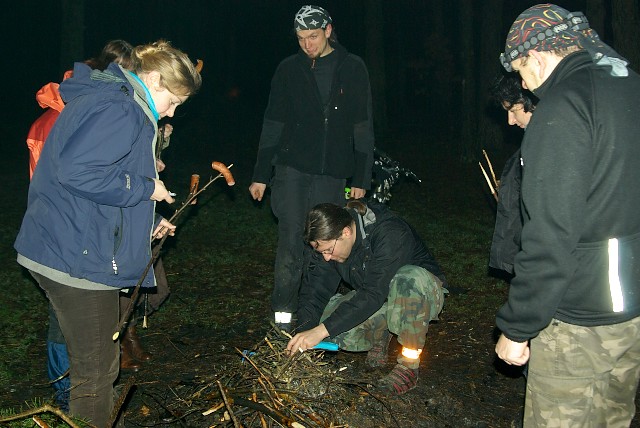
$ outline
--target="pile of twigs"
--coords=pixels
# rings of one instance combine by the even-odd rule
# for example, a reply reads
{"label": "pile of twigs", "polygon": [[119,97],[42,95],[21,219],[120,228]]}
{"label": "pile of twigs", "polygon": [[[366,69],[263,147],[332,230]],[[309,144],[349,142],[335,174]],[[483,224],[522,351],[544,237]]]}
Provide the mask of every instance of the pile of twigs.
{"label": "pile of twigs", "polygon": [[267,334],[265,338],[251,349],[242,351],[236,348],[237,361],[225,367],[224,373],[212,377],[187,394],[174,390],[173,394],[179,393],[178,406],[163,406],[174,416],[164,420],[169,423],[193,418],[197,408],[197,418],[212,427],[256,427],[260,428],[275,427],[348,427],[338,424],[336,412],[345,407],[345,395],[357,399],[368,394],[366,388],[345,380],[340,376],[347,367],[340,367],[335,358],[325,358],[325,352],[320,350],[310,350],[289,355],[286,350],[288,339],[285,333],[273,327]]}

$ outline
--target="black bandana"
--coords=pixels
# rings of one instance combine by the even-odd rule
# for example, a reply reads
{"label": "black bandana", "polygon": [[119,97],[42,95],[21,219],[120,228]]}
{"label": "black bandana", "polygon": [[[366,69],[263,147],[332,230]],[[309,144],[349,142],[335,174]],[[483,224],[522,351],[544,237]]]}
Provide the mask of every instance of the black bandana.
{"label": "black bandana", "polygon": [[296,14],[294,20],[294,31],[318,29],[325,29],[327,25],[332,23],[332,19],[327,11],[321,7],[313,5],[304,5]]}

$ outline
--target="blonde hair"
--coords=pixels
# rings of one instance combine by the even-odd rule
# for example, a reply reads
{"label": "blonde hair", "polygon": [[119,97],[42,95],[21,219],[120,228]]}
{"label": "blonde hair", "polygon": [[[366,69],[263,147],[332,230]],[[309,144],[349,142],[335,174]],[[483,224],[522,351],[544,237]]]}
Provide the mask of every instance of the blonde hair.
{"label": "blonde hair", "polygon": [[153,43],[134,47],[131,57],[132,61],[132,71],[138,74],[156,71],[160,74],[160,86],[164,87],[174,94],[181,96],[191,96],[198,92],[202,83],[200,74],[195,67],[186,54],[178,49],[171,46],[169,41],[159,40]]}

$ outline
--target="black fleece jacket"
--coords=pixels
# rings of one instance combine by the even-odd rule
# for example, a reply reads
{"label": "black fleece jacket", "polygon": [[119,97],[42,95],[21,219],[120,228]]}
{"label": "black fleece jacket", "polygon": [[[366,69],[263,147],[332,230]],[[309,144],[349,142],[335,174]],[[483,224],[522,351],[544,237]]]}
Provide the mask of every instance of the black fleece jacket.
{"label": "black fleece jacket", "polygon": [[[508,301],[498,312],[497,325],[507,338],[522,343],[535,336],[555,318],[568,323],[584,326],[608,325],[623,322],[640,315],[640,129],[640,76],[629,69],[629,77],[611,77],[609,67],[596,66],[587,52],[576,52],[564,58],[544,83],[534,92],[540,100],[523,139],[522,212],[525,220],[521,236],[522,248],[515,258],[515,277],[511,283]],[[617,247],[620,261],[616,264],[610,262],[609,247]],[[620,278],[620,287],[608,279],[611,272]]]}
{"label": "black fleece jacket", "polygon": [[417,233],[407,222],[395,215],[384,205],[368,202],[372,215],[368,211],[365,217],[351,211],[356,227],[356,240],[349,256],[345,262],[325,261],[315,253],[315,259],[305,268],[300,294],[300,307],[297,314],[300,330],[307,330],[318,325],[323,311],[331,297],[336,293],[341,279],[356,291],[355,297],[342,304],[323,322],[331,337],[349,330],[366,320],[380,308],[387,298],[391,280],[398,270],[405,265],[413,265],[422,267],[438,277],[446,288],[446,279],[439,265]]}
{"label": "black fleece jacket", "polygon": [[[337,178],[350,178],[352,186],[369,189],[371,185],[371,169],[373,162],[374,138],[372,120],[371,95],[368,72],[364,63],[359,57],[349,53],[340,44],[332,43],[334,50],[330,55],[338,56],[331,87],[331,93],[328,104],[323,104],[312,70],[314,63],[301,51],[280,62],[272,80],[268,106],[265,112],[257,159],[252,181],[269,184],[274,164],[292,167],[303,173],[327,175]],[[323,61],[327,58],[320,58],[315,61]]]}

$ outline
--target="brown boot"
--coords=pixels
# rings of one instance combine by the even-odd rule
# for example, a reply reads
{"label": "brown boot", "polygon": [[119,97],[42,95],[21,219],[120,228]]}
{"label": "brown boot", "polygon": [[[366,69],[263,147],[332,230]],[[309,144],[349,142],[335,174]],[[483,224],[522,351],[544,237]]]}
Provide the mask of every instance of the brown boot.
{"label": "brown boot", "polygon": [[128,342],[128,346],[130,346],[131,355],[137,360],[143,362],[148,361],[152,358],[152,354],[145,352],[142,346],[140,339],[137,334],[135,326],[129,326],[126,331],[123,341]]}
{"label": "brown boot", "polygon": [[127,335],[125,335],[120,344],[121,355],[120,356],[120,368],[126,370],[131,370],[137,372],[142,366],[142,364],[134,358],[132,353],[131,346],[131,342],[127,339]]}

